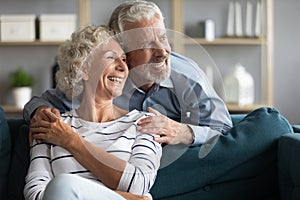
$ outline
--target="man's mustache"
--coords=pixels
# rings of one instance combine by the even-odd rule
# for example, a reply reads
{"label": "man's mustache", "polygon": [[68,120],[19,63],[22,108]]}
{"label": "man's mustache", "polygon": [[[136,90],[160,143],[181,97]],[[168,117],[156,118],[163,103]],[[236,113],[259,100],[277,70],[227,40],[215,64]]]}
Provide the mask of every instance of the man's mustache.
{"label": "man's mustache", "polygon": [[152,62],[157,63],[162,62],[168,59],[168,55],[164,55],[166,56],[157,56],[152,58],[151,61]]}

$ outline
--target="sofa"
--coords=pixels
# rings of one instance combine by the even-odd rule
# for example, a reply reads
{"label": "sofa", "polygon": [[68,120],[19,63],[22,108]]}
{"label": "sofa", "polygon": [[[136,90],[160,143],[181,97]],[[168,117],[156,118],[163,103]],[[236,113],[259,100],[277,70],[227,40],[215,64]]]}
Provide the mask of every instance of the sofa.
{"label": "sofa", "polygon": [[[155,183],[151,190],[154,199],[202,200],[227,199],[233,200],[262,199],[266,200],[287,199],[300,199],[300,141],[299,126],[292,126],[280,113],[276,108],[263,107],[247,114],[233,114],[231,115],[234,126],[227,134],[219,137],[209,154],[202,158],[199,153],[206,145],[192,147],[168,146],[168,151],[175,154],[180,151],[179,156],[171,162],[162,167],[158,172],[157,178]],[[28,127],[22,119],[5,119],[3,111],[0,106],[0,199],[20,200],[23,199],[22,191],[24,186],[24,180],[29,162]],[[163,154],[162,161],[167,157]]]}

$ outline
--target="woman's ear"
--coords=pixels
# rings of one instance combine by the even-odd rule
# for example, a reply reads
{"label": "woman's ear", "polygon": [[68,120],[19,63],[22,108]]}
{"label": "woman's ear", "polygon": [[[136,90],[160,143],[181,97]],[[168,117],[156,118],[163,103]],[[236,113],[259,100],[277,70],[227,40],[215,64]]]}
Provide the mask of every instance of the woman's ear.
{"label": "woman's ear", "polygon": [[89,80],[89,76],[88,71],[85,67],[82,71],[82,79],[86,81]]}
{"label": "woman's ear", "polygon": [[83,75],[82,79],[85,81],[87,81],[89,78],[87,73],[83,73]]}

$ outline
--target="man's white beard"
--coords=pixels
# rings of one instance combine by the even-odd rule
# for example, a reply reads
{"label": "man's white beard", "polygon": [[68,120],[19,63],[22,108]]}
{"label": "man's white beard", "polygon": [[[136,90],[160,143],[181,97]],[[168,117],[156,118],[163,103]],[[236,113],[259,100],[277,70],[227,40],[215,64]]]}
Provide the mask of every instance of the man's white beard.
{"label": "man's white beard", "polygon": [[147,67],[145,71],[145,78],[151,82],[154,82],[158,84],[165,80],[169,77],[171,72],[169,64],[168,64],[165,71],[160,72],[162,73],[156,74],[152,74],[150,68],[151,67]]}
{"label": "man's white beard", "polygon": [[[137,67],[135,67],[129,71],[129,75],[134,82],[139,87],[146,84],[153,82],[157,84],[159,84],[163,81],[167,79],[170,75],[171,74],[170,59],[168,59],[166,69],[160,73],[157,73],[153,74],[150,69],[156,66],[150,66],[153,65],[148,63]],[[155,65],[155,63],[152,64]]]}

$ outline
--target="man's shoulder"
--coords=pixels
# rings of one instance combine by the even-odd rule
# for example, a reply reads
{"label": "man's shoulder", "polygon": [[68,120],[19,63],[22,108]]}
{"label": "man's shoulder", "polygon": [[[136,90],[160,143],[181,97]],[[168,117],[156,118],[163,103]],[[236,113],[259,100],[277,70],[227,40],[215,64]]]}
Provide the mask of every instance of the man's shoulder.
{"label": "man's shoulder", "polygon": [[184,56],[180,54],[173,52],[171,54],[171,66],[172,72],[176,72],[174,73],[178,75],[178,74],[183,75],[188,78],[196,81],[203,78],[205,75],[203,71],[196,62],[191,59]]}
{"label": "man's shoulder", "polygon": [[201,67],[193,60],[180,54],[173,52],[171,54],[171,70],[172,68],[171,78],[173,82],[180,77],[183,77],[193,83],[197,83],[201,85],[207,85],[208,83],[208,79],[205,73]]}
{"label": "man's shoulder", "polygon": [[[202,70],[200,66],[192,60],[182,55],[175,53],[172,52],[171,60],[171,74],[170,78],[173,84],[174,88],[174,90],[181,93],[182,92],[190,92],[195,90],[199,90],[201,87],[201,91],[204,91],[210,93],[214,90],[211,86],[204,71]],[[173,59],[174,62],[172,62]]]}
{"label": "man's shoulder", "polygon": [[[51,88],[46,90],[42,93],[40,97],[38,96],[34,96],[37,98],[42,98],[50,102],[55,101],[69,101],[65,95],[60,89],[56,87],[57,88]],[[55,108],[55,105],[54,106]]]}
{"label": "man's shoulder", "polygon": [[171,52],[171,65],[173,64],[177,65],[178,64],[189,64],[193,65],[196,63],[193,60],[180,54],[175,52]]}
{"label": "man's shoulder", "polygon": [[66,98],[64,93],[57,87],[56,88],[52,88],[48,89],[41,94],[44,95],[50,95],[59,97],[63,97]]}

